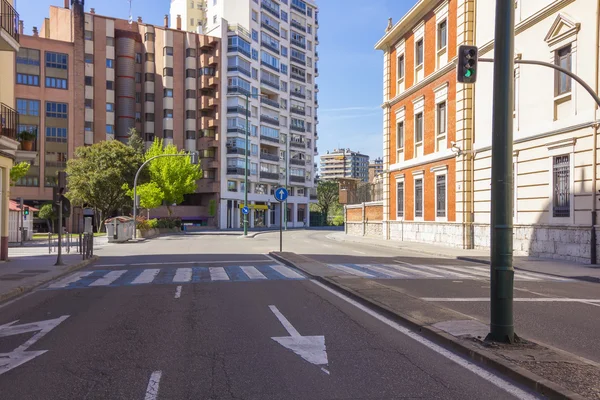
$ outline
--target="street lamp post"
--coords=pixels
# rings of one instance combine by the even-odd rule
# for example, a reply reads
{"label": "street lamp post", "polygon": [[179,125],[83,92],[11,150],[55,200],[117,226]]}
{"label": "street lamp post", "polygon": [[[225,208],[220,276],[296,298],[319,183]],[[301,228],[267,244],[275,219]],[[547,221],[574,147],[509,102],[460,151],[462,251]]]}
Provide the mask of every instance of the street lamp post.
{"label": "street lamp post", "polygon": [[[249,158],[249,103],[249,94],[247,93],[245,94],[246,102],[246,118],[245,141],[245,172],[244,195],[244,207],[248,207],[248,180]],[[244,214],[244,236],[248,236],[248,219],[249,211],[248,214]]]}
{"label": "street lamp post", "polygon": [[[198,154],[194,152],[189,154],[164,154],[155,156],[151,158],[146,161],[141,165],[136,173],[134,180],[133,193],[134,194],[133,199],[134,200],[133,215],[134,224],[136,224],[137,206],[137,181],[140,173],[146,164],[153,160],[157,158],[164,157],[186,157],[191,156],[191,163],[195,165],[199,162],[198,158]],[[133,238],[136,239],[137,237],[137,226],[133,232]]]}

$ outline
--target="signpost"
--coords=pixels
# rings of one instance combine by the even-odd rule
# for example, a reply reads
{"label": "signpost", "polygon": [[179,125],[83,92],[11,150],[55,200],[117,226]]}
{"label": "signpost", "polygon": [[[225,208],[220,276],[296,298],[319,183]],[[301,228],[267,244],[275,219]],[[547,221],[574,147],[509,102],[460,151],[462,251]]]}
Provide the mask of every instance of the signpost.
{"label": "signpost", "polygon": [[280,252],[282,252],[282,248],[283,216],[283,202],[287,199],[288,195],[288,192],[286,188],[280,187],[275,190],[274,195],[275,199],[280,203]]}

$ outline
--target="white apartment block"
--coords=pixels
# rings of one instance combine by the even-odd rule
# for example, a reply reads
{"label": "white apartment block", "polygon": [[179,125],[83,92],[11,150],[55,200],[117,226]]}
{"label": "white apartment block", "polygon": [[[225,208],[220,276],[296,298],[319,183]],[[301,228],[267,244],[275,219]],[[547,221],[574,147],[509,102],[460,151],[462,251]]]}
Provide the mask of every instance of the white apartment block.
{"label": "white apartment block", "polygon": [[223,229],[237,229],[243,227],[243,221],[245,157],[246,116],[249,115],[248,128],[249,144],[248,202],[250,209],[249,228],[280,226],[280,204],[273,198],[276,187],[287,186],[290,194],[287,203],[287,213],[284,217],[289,227],[300,227],[309,222],[309,204],[314,195],[316,141],[317,137],[317,78],[318,11],[314,0],[209,0],[205,2],[187,0],[185,12],[172,7],[172,12],[182,15],[182,29],[190,30],[192,3],[196,11],[201,6],[204,34],[222,37],[222,54],[228,56],[219,77],[223,95],[221,99],[223,114],[217,117],[225,121],[221,139],[222,168],[220,179],[219,226]]}
{"label": "white apartment block", "polygon": [[369,156],[349,149],[335,149],[320,156],[320,161],[321,165],[320,172],[320,178],[323,180],[334,180],[340,178],[349,178],[358,179],[364,182],[369,181]]}
{"label": "white apartment block", "polygon": [[[591,243],[592,215],[598,208],[598,109],[591,96],[573,80],[548,68],[530,65],[515,64],[514,79],[515,84],[514,129],[514,253],[590,262],[597,243]],[[599,88],[599,2],[594,0],[515,0],[515,58],[551,62],[571,70],[588,83],[597,93]],[[492,125],[492,95],[493,63],[479,63],[478,81],[474,86],[474,223],[472,233],[475,247],[490,247],[490,193]],[[476,10],[476,43],[479,48],[479,56],[493,58],[494,36],[494,1],[478,0]]]}
{"label": "white apartment block", "polygon": [[170,11],[170,29],[177,29],[178,15],[181,19],[181,29],[186,31],[193,32],[202,33],[203,26],[206,26],[206,15],[205,11],[207,6],[207,1],[213,1],[211,0],[171,0]]}

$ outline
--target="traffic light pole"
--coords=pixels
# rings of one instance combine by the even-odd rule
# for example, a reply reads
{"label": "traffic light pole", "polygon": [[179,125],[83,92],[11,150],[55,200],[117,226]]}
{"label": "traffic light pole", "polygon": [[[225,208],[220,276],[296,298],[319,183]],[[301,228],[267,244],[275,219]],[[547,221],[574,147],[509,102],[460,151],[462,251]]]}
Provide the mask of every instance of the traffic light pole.
{"label": "traffic light pole", "polygon": [[55,266],[59,266],[63,265],[62,256],[62,231],[63,225],[62,221],[63,215],[63,206],[62,197],[61,195],[61,200],[59,200],[58,205],[58,222],[59,228],[58,232],[57,253],[57,260],[55,264]]}

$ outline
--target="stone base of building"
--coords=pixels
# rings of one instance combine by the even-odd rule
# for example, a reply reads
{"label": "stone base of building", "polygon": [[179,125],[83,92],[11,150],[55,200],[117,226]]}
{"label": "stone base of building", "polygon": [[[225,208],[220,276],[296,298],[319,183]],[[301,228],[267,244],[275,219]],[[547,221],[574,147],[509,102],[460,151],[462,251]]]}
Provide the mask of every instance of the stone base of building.
{"label": "stone base of building", "polygon": [[445,223],[433,222],[398,221],[388,221],[389,238],[393,240],[417,242],[430,243],[436,245],[442,245],[450,247],[463,247],[463,224],[451,222]]}

